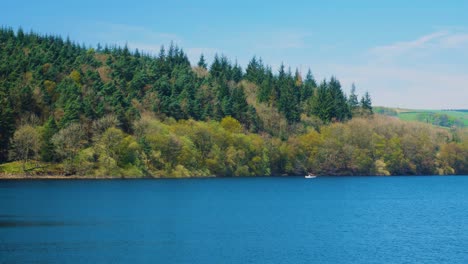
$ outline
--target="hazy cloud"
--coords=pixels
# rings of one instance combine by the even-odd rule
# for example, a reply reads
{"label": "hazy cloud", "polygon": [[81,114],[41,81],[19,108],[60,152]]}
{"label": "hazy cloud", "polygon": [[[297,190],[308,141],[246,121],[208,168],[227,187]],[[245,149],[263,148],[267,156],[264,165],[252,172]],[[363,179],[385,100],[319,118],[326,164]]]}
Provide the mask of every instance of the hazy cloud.
{"label": "hazy cloud", "polygon": [[441,43],[444,48],[456,48],[465,47],[465,49],[467,44],[468,46],[468,33],[460,33],[458,34],[454,34],[444,37],[446,38],[441,39]]}
{"label": "hazy cloud", "polygon": [[331,66],[339,73],[340,79],[346,88],[353,82],[357,83],[358,93],[362,94],[367,90],[370,92],[374,100],[374,105],[425,109],[430,108],[444,109],[451,108],[468,108],[468,75],[450,72],[444,72],[439,69],[429,70],[416,68],[412,69],[398,66],[371,64],[358,66],[340,65]]}
{"label": "hazy cloud", "polygon": [[440,109],[453,108],[468,108],[468,68],[466,64],[444,63],[446,57],[457,58],[468,52],[468,33],[460,32],[438,31],[407,41],[402,41],[371,48],[362,56],[361,63],[352,65],[344,64],[336,64],[327,66],[335,71],[345,88],[355,82],[360,92],[369,91],[374,99],[374,105],[414,108],[436,108]]}
{"label": "hazy cloud", "polygon": [[397,59],[403,56],[410,56],[424,53],[424,54],[447,51],[449,49],[468,49],[467,45],[468,43],[468,33],[463,32],[438,31],[420,37],[413,40],[393,43],[392,44],[375,47],[370,50],[369,54],[378,58],[387,58]]}
{"label": "hazy cloud", "polygon": [[403,42],[397,42],[389,45],[379,46],[371,49],[371,53],[380,56],[391,56],[400,55],[407,52],[418,49],[424,48],[438,40],[449,33],[442,31],[440,32],[436,32],[426,35],[414,40]]}

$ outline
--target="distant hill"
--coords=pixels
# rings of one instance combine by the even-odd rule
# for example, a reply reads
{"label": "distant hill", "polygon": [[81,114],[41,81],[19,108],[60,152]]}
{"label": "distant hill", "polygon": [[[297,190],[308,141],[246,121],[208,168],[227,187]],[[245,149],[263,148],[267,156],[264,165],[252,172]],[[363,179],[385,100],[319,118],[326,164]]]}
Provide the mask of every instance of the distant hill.
{"label": "distant hill", "polygon": [[457,109],[435,110],[425,110],[393,108],[385,107],[375,107],[374,110],[377,113],[389,116],[397,117],[402,120],[409,121],[415,121],[433,124],[433,125],[445,127],[468,127],[468,109]]}

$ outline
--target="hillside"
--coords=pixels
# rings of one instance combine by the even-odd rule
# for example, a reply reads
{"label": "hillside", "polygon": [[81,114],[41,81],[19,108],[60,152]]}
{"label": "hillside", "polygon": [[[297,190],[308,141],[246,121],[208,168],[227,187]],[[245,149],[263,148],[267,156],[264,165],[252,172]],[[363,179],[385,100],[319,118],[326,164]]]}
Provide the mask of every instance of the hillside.
{"label": "hillside", "polygon": [[[225,57],[216,55],[212,64],[208,66],[202,54],[197,65],[192,65],[182,49],[171,44],[167,50],[162,46],[159,55],[155,57],[121,46],[88,48],[57,36],[46,36],[3,28],[0,31],[0,88],[1,102],[4,107],[1,112],[0,162],[6,160],[10,139],[18,125],[32,118],[41,125],[51,118],[56,122],[59,130],[74,122],[90,125],[94,121],[112,113],[117,117],[121,129],[130,134],[133,130],[131,123],[147,111],[162,119],[170,117],[175,119],[216,120],[231,116],[239,121],[246,130],[257,133],[262,132],[285,138],[295,131],[301,121],[301,116],[318,116],[322,122],[348,120],[360,107],[356,96],[350,104],[342,91],[339,81],[332,76],[329,81],[324,80],[318,86],[310,70],[304,80],[297,69],[294,74],[282,65],[277,74],[259,59],[254,57],[245,70]],[[371,99],[367,94],[363,99],[362,111],[371,111]],[[245,91],[247,86],[254,87],[250,92],[251,100],[247,101]]]}
{"label": "hillside", "polygon": [[455,110],[426,110],[404,109],[399,108],[379,107],[374,107],[374,111],[377,113],[390,116],[394,116],[406,121],[415,121],[422,122],[438,126],[445,127],[468,127],[468,110],[463,109]]}
{"label": "hillside", "polygon": [[109,46],[89,48],[57,36],[45,36],[2,28],[0,34],[0,155],[0,174],[47,174],[138,177],[239,176],[270,175],[295,175],[309,172],[328,175],[468,174],[467,130],[444,130],[421,124],[407,123],[373,115],[372,101],[368,93],[359,98],[352,89],[349,97],[345,96],[338,79],[334,77],[317,83],[310,70],[304,77],[297,69],[294,73],[283,65],[275,72],[259,58],[253,57],[245,70],[225,57],[216,55],[211,65],[207,64],[202,54],[197,64],[191,63],[182,49],[176,46],[162,47],[159,55],[155,57],[127,47]]}

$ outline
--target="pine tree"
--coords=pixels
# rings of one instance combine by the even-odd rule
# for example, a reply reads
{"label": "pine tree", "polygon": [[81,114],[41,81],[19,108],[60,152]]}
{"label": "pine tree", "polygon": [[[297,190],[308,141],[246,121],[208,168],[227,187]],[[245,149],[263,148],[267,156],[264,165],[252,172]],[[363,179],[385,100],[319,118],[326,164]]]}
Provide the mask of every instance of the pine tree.
{"label": "pine tree", "polygon": [[41,159],[46,162],[50,162],[55,161],[56,157],[55,151],[55,147],[52,142],[51,140],[54,134],[58,133],[58,128],[54,118],[50,117],[44,126],[44,130],[42,136],[42,146],[40,150]]}
{"label": "pine tree", "polygon": [[290,124],[294,123],[299,121],[300,117],[299,108],[298,95],[299,91],[295,86],[295,81],[293,77],[290,69],[286,73],[284,68],[285,68],[283,63],[280,68],[277,80],[277,84],[279,88],[278,109],[281,113],[283,113]]}
{"label": "pine tree", "polygon": [[216,53],[212,64],[211,65],[210,69],[210,73],[212,77],[217,78],[221,77],[222,73],[222,68],[221,61],[218,55]]}
{"label": "pine tree", "polygon": [[243,123],[247,122],[246,117],[248,108],[248,104],[247,103],[246,98],[243,87],[238,87],[240,88],[234,88],[232,91],[232,96],[231,94],[232,100],[232,109],[233,117]]}
{"label": "pine tree", "polygon": [[334,102],[330,92],[328,90],[328,83],[324,79],[317,89],[317,95],[312,98],[311,107],[311,114],[319,117],[323,121],[327,123],[332,119],[333,115],[332,110],[333,112],[333,106]]}
{"label": "pine tree", "polygon": [[236,82],[236,83],[241,81],[243,76],[243,74],[241,66],[236,63],[238,62],[236,62],[232,70],[232,80]]}
{"label": "pine tree", "polygon": [[257,100],[260,102],[266,102],[273,103],[270,101],[277,100],[272,98],[272,97],[276,98],[273,91],[274,87],[274,78],[272,73],[270,69],[268,69],[267,73],[261,84],[259,84],[259,90],[257,94]]}
{"label": "pine tree", "polygon": [[7,161],[8,157],[8,152],[10,140],[13,135],[15,128],[14,113],[11,107],[11,103],[0,89],[0,105],[1,103],[0,112],[0,163]]}
{"label": "pine tree", "polygon": [[200,58],[197,64],[198,67],[205,69],[207,69],[207,65],[203,54],[201,54]]}
{"label": "pine tree", "polygon": [[60,127],[62,128],[67,127],[70,123],[77,122],[78,122],[80,118],[81,108],[81,104],[77,97],[75,100],[72,99],[67,102],[64,109],[64,115],[60,121]]}
{"label": "pine tree", "polygon": [[304,102],[308,100],[313,94],[314,89],[317,87],[316,81],[315,80],[310,69],[309,69],[307,73],[306,78],[304,81],[304,84],[302,89],[301,90],[301,101]]}
{"label": "pine tree", "polygon": [[258,85],[260,85],[263,81],[266,73],[265,72],[265,68],[263,64],[261,59],[257,59],[255,55],[250,61],[246,69],[245,79]]}
{"label": "pine tree", "polygon": [[366,91],[365,95],[361,98],[361,107],[365,115],[366,114],[372,115],[373,113],[372,102],[369,93]]}
{"label": "pine tree", "polygon": [[347,100],[341,88],[341,85],[339,81],[334,77],[332,77],[329,82],[328,86],[328,90],[333,101],[332,105],[331,116],[332,119],[336,119],[338,121],[343,121],[349,119],[351,116],[347,102]]}
{"label": "pine tree", "polygon": [[353,82],[351,89],[351,91],[349,96],[348,103],[352,112],[356,110],[359,106],[359,103],[358,98],[355,92],[356,90],[355,84]]}

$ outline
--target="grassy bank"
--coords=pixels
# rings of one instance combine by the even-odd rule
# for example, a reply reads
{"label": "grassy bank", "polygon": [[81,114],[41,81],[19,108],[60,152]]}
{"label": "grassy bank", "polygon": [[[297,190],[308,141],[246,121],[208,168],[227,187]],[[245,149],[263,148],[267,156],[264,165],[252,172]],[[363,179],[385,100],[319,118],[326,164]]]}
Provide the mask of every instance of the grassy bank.
{"label": "grassy bank", "polygon": [[[63,165],[61,164],[40,162],[35,161],[24,163],[17,161],[1,164],[0,165],[0,179],[108,179],[121,178],[123,177],[111,176],[107,176],[73,175],[65,175],[63,172]],[[23,171],[23,165],[27,169]]]}

